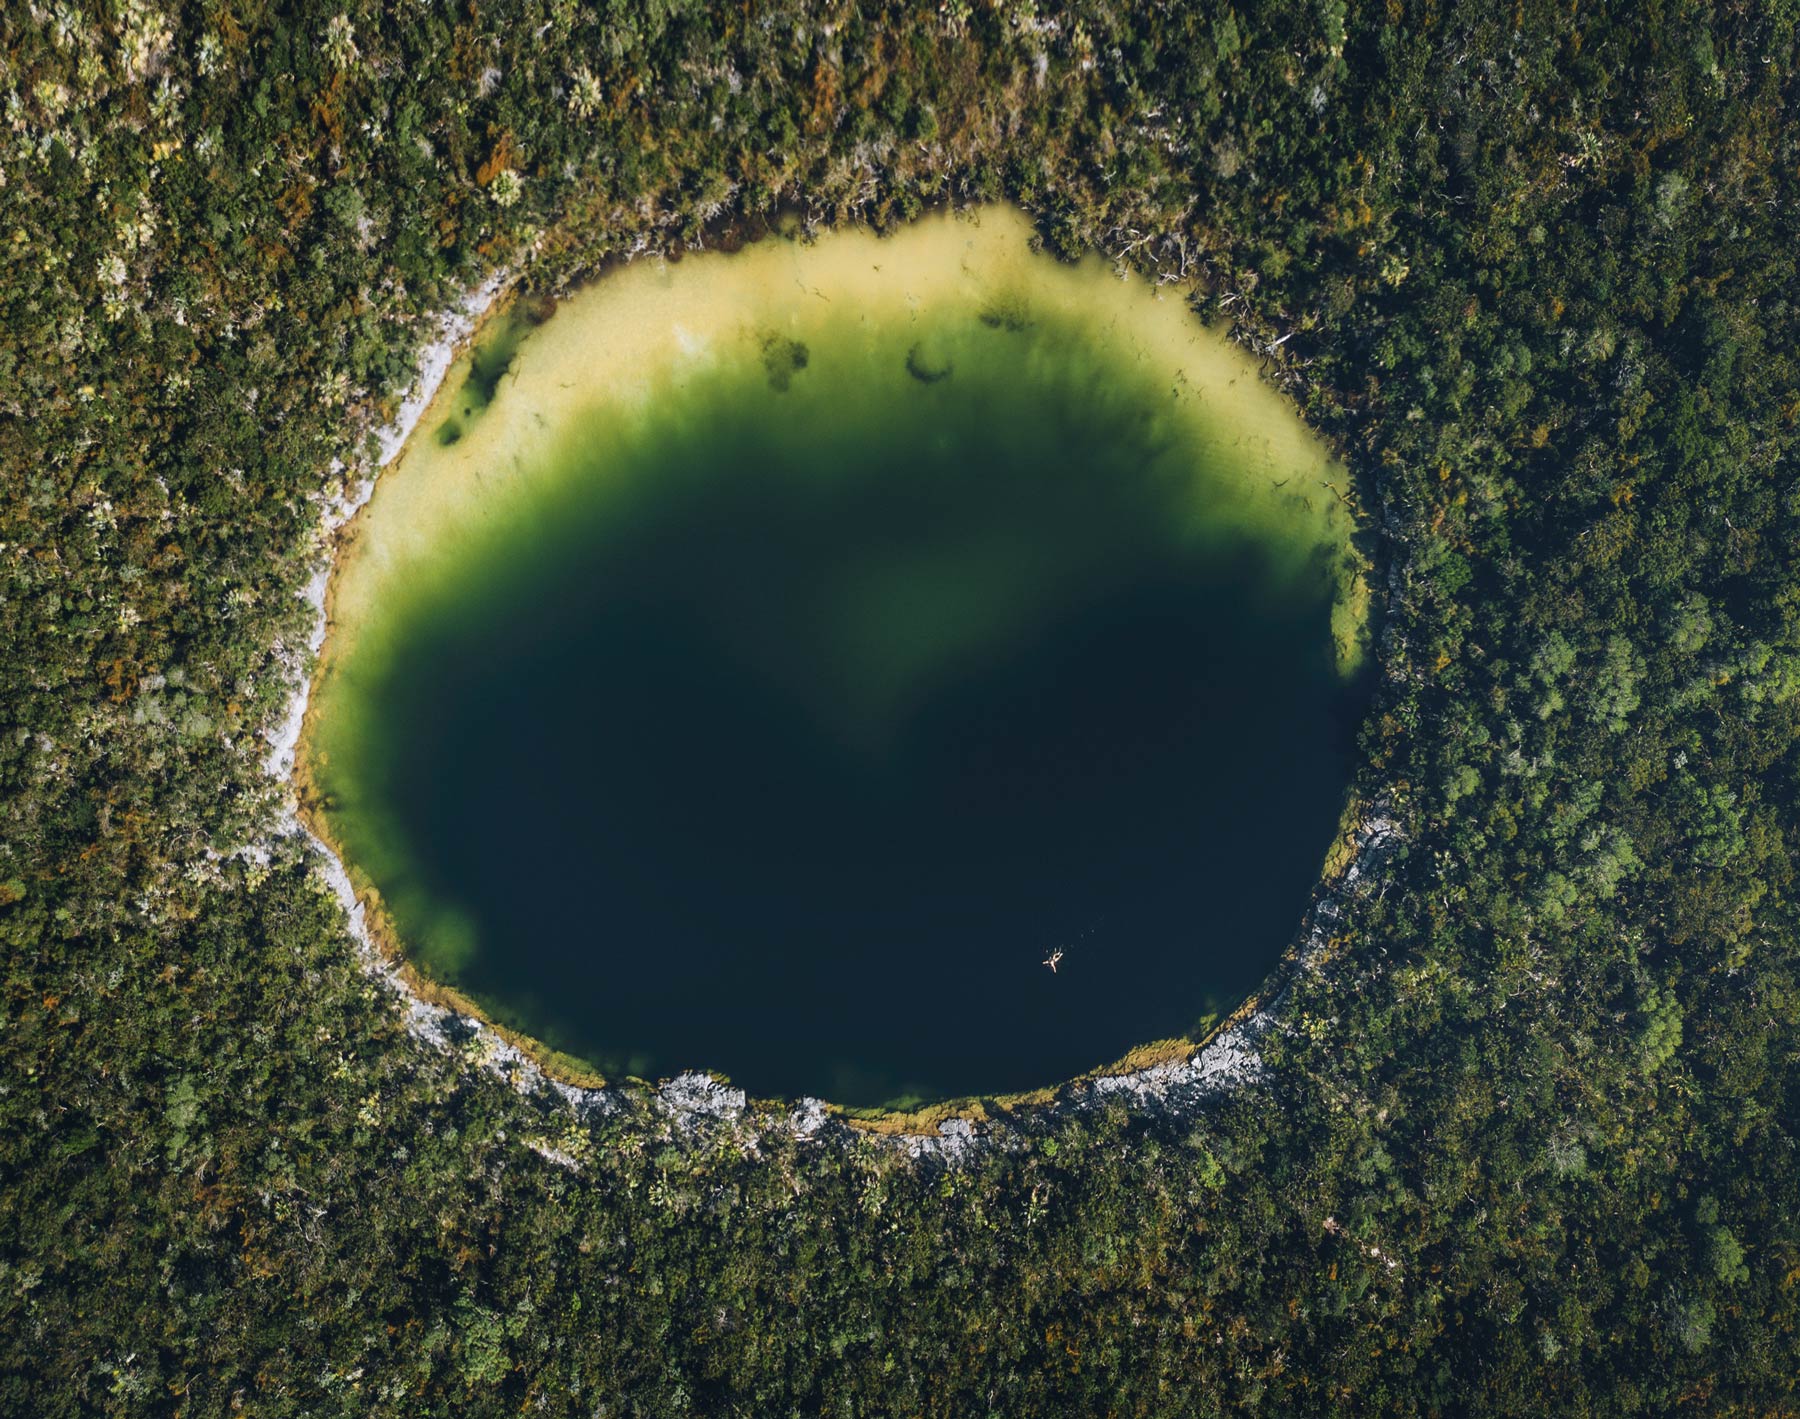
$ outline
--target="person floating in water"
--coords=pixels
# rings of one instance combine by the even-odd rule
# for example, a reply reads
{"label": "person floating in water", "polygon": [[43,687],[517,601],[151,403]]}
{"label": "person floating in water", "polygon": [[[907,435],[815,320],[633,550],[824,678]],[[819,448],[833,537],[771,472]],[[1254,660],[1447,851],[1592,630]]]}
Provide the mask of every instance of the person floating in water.
{"label": "person floating in water", "polygon": [[1057,948],[1041,963],[1056,974],[1059,963],[1063,957],[1064,953],[1062,948]]}

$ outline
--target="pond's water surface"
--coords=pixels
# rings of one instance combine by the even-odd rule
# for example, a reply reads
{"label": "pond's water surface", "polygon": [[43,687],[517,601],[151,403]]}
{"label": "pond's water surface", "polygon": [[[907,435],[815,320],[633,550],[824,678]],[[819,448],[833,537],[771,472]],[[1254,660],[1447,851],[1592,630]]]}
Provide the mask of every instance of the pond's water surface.
{"label": "pond's water surface", "polygon": [[422,971],[470,994],[493,1016],[614,1073],[720,1069],[759,1095],[813,1093],[852,1105],[1028,1089],[1101,1065],[1146,1041],[1190,1033],[1253,989],[1294,933],[1342,806],[1355,701],[1355,581],[1332,469],[1286,409],[1174,300],[1029,254],[1018,218],[997,211],[976,226],[940,218],[885,243],[860,233],[609,276],[538,328],[502,327],[456,381],[366,512],[333,594],[335,622],[307,743],[324,823]]}

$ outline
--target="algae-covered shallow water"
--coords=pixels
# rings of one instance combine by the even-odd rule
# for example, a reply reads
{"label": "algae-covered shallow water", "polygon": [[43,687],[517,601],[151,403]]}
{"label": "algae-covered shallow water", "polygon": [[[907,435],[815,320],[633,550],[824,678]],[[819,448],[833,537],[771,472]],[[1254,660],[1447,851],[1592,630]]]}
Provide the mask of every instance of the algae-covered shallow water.
{"label": "algae-covered shallow water", "polygon": [[933,218],[889,240],[855,232],[614,273],[537,326],[515,315],[467,357],[362,516],[333,586],[333,623],[304,746],[317,815],[414,964],[504,1022],[612,1073],[720,1069],[757,1094],[816,1094],[852,1105],[1031,1089],[1104,1064],[1146,1041],[1189,1034],[1255,989],[1296,929],[1343,805],[1360,645],[1359,582],[1332,466],[1289,409],[1174,297],[1031,253],[1021,218],[992,210],[978,221]]}

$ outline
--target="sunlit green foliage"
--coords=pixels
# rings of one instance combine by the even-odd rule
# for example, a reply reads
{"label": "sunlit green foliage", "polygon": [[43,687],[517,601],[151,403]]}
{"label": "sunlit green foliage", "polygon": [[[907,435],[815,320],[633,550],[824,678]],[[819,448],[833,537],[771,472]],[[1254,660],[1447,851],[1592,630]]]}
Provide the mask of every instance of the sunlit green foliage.
{"label": "sunlit green foliage", "polygon": [[[0,1412],[24,1414],[1150,1414],[1781,1413],[1794,1409],[1800,1291],[1800,997],[1792,891],[1799,765],[1800,104],[1793,5],[1322,4],[577,5],[560,0],[374,5],[13,5],[0,26],[0,942]],[[1095,246],[1193,282],[1353,464],[1387,592],[1383,690],[1364,733],[1363,794],[1401,829],[1401,844],[1352,890],[1263,1045],[1269,1084],[1178,1122],[1102,1108],[1033,1121],[1030,1145],[941,1171],[878,1146],[673,1123],[642,1108],[584,1120],[408,1038],[295,840],[249,855],[275,819],[259,734],[283,703],[323,494],[369,467],[360,433],[390,411],[434,312],[499,263],[545,291],[611,255],[735,239],[746,219],[899,221],[932,203],[1001,194],[1023,201],[1056,251]]]}

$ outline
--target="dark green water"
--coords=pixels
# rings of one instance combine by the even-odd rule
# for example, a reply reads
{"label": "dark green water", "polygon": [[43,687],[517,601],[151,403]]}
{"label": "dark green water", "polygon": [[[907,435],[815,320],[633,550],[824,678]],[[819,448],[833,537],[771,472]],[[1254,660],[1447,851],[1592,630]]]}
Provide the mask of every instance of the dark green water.
{"label": "dark green water", "polygon": [[921,342],[850,331],[803,348],[771,340],[762,360],[694,379],[631,429],[591,422],[532,455],[556,466],[537,495],[443,577],[396,606],[383,634],[346,665],[324,783],[332,828],[376,884],[424,969],[478,997],[498,1018],[614,1072],[720,1069],[756,1094],[819,1094],[848,1105],[1008,1091],[1054,1083],[1232,1007],[1263,978],[1296,929],[1342,806],[1355,701],[1333,669],[1330,568],[1233,509],[1231,468],[1209,465],[1168,431],[1168,389],[1106,364],[1069,331],[972,321]]}

